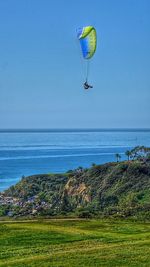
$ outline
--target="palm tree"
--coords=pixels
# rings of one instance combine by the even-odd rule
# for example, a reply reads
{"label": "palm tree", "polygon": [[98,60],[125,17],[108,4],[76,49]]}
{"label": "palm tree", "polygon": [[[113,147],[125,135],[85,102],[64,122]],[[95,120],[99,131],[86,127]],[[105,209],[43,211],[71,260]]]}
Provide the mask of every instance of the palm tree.
{"label": "palm tree", "polygon": [[116,153],[115,156],[117,160],[118,163],[121,158],[121,155],[118,153]]}
{"label": "palm tree", "polygon": [[132,151],[127,150],[125,153],[125,154],[128,158],[128,162],[130,160],[131,152]]}

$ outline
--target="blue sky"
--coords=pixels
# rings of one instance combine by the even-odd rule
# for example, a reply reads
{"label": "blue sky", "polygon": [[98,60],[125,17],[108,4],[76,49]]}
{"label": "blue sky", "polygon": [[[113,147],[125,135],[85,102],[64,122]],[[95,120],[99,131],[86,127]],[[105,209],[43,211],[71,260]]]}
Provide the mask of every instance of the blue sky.
{"label": "blue sky", "polygon": [[[16,0],[0,0],[0,128],[124,128],[135,128],[150,127],[150,31],[150,0],[144,0],[55,0],[28,0],[24,1]],[[89,80],[94,87],[91,91],[85,91],[82,86],[84,81],[76,36],[76,29],[86,25],[93,25],[97,31],[98,40],[97,51],[90,64],[90,76]]]}

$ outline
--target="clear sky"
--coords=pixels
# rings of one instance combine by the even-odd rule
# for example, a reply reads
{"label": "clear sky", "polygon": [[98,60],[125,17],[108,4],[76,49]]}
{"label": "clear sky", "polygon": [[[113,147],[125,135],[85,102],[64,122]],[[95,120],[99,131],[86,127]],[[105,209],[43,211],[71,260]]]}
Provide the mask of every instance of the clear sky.
{"label": "clear sky", "polygon": [[[135,128],[150,127],[150,0],[47,0],[0,0],[0,128],[116,128]],[[88,91],[84,90],[82,86],[84,81],[76,36],[76,29],[86,25],[93,25],[97,31],[98,42],[96,54],[91,61],[90,72],[90,81],[94,88]]]}

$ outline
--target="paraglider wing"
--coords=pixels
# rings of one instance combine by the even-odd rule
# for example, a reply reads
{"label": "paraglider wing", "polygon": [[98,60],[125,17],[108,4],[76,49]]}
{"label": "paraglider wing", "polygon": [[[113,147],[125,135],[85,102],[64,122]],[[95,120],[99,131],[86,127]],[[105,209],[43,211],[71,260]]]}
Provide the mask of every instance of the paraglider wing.
{"label": "paraglider wing", "polygon": [[96,42],[97,44],[96,32],[95,28],[91,26],[87,26],[80,29],[79,28],[78,34],[79,35],[77,35],[80,42],[82,53],[84,59],[88,59],[92,58],[92,57],[94,54],[96,50]]}

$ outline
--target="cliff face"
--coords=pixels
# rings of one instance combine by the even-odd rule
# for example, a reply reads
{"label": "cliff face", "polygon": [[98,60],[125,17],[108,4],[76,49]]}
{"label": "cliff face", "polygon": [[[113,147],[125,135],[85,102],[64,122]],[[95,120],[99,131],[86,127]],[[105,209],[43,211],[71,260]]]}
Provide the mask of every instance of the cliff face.
{"label": "cliff face", "polygon": [[15,186],[13,186],[1,194],[1,210],[6,211],[6,214],[17,215],[55,215],[73,213],[82,216],[89,216],[98,215],[127,217],[128,216],[136,216],[139,214],[147,218],[149,217],[150,203],[150,162],[145,163],[138,161],[129,161],[131,162],[110,163],[94,166],[88,169],[84,169],[80,168],[65,174],[37,175],[24,178]]}
{"label": "cliff face", "polygon": [[79,181],[78,180],[74,178],[70,178],[64,188],[65,191],[68,196],[69,197],[78,199],[82,199],[82,203],[89,203],[91,201],[91,197],[90,193],[91,187],[87,185],[83,182],[79,183]]}

